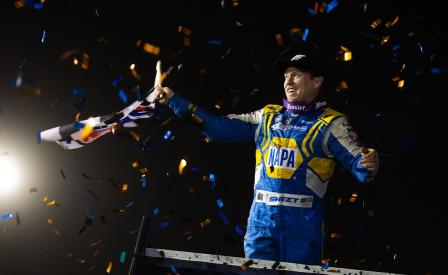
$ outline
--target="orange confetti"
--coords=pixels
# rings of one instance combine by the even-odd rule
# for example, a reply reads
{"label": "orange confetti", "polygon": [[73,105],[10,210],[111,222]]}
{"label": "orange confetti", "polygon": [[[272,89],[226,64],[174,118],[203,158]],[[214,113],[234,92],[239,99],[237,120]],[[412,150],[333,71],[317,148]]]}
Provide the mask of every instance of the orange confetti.
{"label": "orange confetti", "polygon": [[299,28],[292,28],[290,31],[290,33],[295,35],[296,36],[302,36],[303,33],[301,29]]}
{"label": "orange confetti", "polygon": [[188,37],[184,37],[183,41],[183,45],[186,47],[190,47],[191,45],[191,39]]}
{"label": "orange confetti", "polygon": [[371,28],[375,29],[377,27],[382,23],[382,20],[380,19],[376,19],[376,20],[372,22],[370,26],[371,26]]}
{"label": "orange confetti", "polygon": [[191,30],[188,28],[184,26],[179,26],[178,28],[178,32],[179,32],[187,36],[190,36],[191,34]]}
{"label": "orange confetti", "polygon": [[279,46],[283,45],[284,43],[283,39],[281,34],[275,34],[276,44]]}
{"label": "orange confetti", "polygon": [[156,46],[149,43],[145,43],[143,47],[143,49],[144,51],[155,55],[159,55],[160,51],[160,48]]}
{"label": "orange confetti", "polygon": [[107,267],[106,272],[109,273],[111,272],[112,268],[112,262],[110,261]]}
{"label": "orange confetti", "polygon": [[54,222],[55,221],[51,218],[50,218],[46,221],[50,224],[53,224]]}
{"label": "orange confetti", "polygon": [[130,135],[137,141],[141,140],[140,139],[140,136],[136,133],[133,131],[129,131]]}
{"label": "orange confetti", "polygon": [[122,187],[122,191],[125,192],[128,190],[128,184],[123,184]]}
{"label": "orange confetti", "polygon": [[178,171],[181,176],[183,172],[183,171],[187,164],[187,161],[184,159],[182,159],[179,164]]}
{"label": "orange confetti", "polygon": [[399,88],[403,88],[404,86],[405,80],[401,80],[399,81],[398,82],[397,87]]}
{"label": "orange confetti", "polygon": [[147,168],[143,168],[139,170],[142,174],[144,174],[148,172],[148,169]]}
{"label": "orange confetti", "polygon": [[390,37],[388,34],[387,36],[383,36],[381,39],[380,44],[383,45],[387,43],[389,41]]}
{"label": "orange confetti", "polygon": [[353,193],[350,198],[349,201],[349,202],[353,203],[357,200],[358,194],[357,193]]}
{"label": "orange confetti", "polygon": [[232,3],[233,7],[237,7],[239,4],[238,0],[233,0]]}
{"label": "orange confetti", "polygon": [[134,161],[133,163],[132,161],[132,167],[135,168],[139,166],[139,162],[138,161]]}
{"label": "orange confetti", "polygon": [[48,198],[46,195],[43,199],[43,202],[47,202]]}
{"label": "orange confetti", "polygon": [[200,226],[203,228],[212,222],[211,221],[208,217],[207,219],[202,222],[200,222]]}
{"label": "orange confetti", "polygon": [[398,23],[399,19],[399,16],[396,16],[393,20],[389,21],[385,24],[387,28],[389,28],[393,26]]}
{"label": "orange confetti", "polygon": [[54,229],[55,234],[58,236],[60,236],[60,232],[56,229]]}
{"label": "orange confetti", "polygon": [[348,89],[349,87],[346,81],[341,81],[336,89],[337,92],[341,92],[340,91]]}
{"label": "orange confetti", "polygon": [[[131,68],[131,73],[132,75],[135,79],[140,80],[142,79],[140,75],[138,73],[135,68]],[[133,63],[132,65],[134,65]]]}
{"label": "orange confetti", "polygon": [[84,53],[83,52],[83,57],[82,61],[81,66],[82,69],[87,70],[89,66],[89,62],[90,56],[88,54]]}
{"label": "orange confetti", "polygon": [[240,266],[241,270],[247,270],[249,267],[250,266],[255,263],[252,261],[254,260],[249,260],[247,261]]}
{"label": "orange confetti", "polygon": [[39,190],[35,187],[32,187],[28,189],[29,193],[37,192]]}
{"label": "orange confetti", "polygon": [[23,1],[15,1],[15,3],[14,4],[16,9],[19,9],[24,7],[25,6]]}
{"label": "orange confetti", "polygon": [[335,239],[339,239],[339,240],[343,238],[342,234],[338,233],[331,233],[330,236],[330,238]]}
{"label": "orange confetti", "polygon": [[79,112],[78,112],[75,117],[75,120],[78,121],[79,121],[81,113]]}

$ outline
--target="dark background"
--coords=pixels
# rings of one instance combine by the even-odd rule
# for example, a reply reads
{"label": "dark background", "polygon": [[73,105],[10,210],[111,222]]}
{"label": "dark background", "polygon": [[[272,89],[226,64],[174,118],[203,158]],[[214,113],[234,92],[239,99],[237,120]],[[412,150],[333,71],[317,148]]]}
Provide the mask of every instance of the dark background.
{"label": "dark background", "polygon": [[[161,59],[165,70],[172,65],[182,67],[164,82],[177,92],[216,114],[241,113],[256,110],[270,103],[280,103],[282,98],[282,76],[273,72],[272,63],[276,58],[305,46],[318,48],[332,62],[329,95],[334,108],[347,114],[364,143],[379,150],[381,154],[381,171],[374,183],[363,185],[338,166],[327,193],[325,257],[330,259],[333,266],[414,274],[444,274],[448,236],[446,225],[444,131],[444,94],[446,90],[446,53],[447,41],[443,7],[436,2],[370,1],[339,1],[334,10],[311,15],[315,1],[176,1],[172,0],[132,1],[107,0],[100,1],[46,0],[42,9],[34,9],[32,0],[18,10],[10,0],[0,3],[0,152],[7,152],[19,161],[22,177],[15,194],[0,197],[0,215],[12,212],[15,218],[0,222],[0,274],[104,274],[109,261],[113,263],[112,274],[127,274],[141,216],[148,215],[151,219],[149,241],[152,247],[237,256],[243,257],[242,237],[234,228],[245,228],[253,189],[254,145],[247,144],[208,143],[194,126],[177,118],[163,105],[155,118],[141,121],[140,127],[131,129],[141,137],[139,143],[124,129],[81,149],[69,151],[50,143],[37,144],[36,132],[72,122],[79,111],[82,119],[118,111],[137,98],[139,92],[142,97],[153,84],[156,60]],[[146,52],[136,45],[138,40],[161,47],[158,56]],[[353,59],[348,62],[340,61],[341,45],[353,51]],[[81,63],[83,52],[89,55],[88,70],[72,64],[74,57]],[[148,187],[140,187],[141,168],[147,168]],[[306,43],[292,28],[309,29]],[[59,207],[47,206],[42,200],[45,196],[60,203]],[[134,63],[142,80],[133,77],[128,66]],[[123,103],[117,94],[123,88],[131,102]],[[177,171],[182,157],[188,164],[181,176]],[[162,138],[168,129],[174,133],[175,139],[167,141]],[[350,87],[339,92],[335,89],[342,80]],[[203,179],[211,173],[216,177],[215,185]],[[219,217],[220,210],[231,222],[226,226]],[[188,36],[178,31],[180,25],[192,31]],[[405,79],[404,87],[399,88],[393,78]],[[119,262],[121,251],[127,252],[125,264]],[[275,34],[282,35],[283,45],[276,44]],[[71,49],[79,49],[65,59],[61,56]],[[120,74],[124,79],[115,87],[112,83]],[[125,182],[130,189],[123,193],[118,187]],[[19,73],[23,78],[23,85],[15,85]],[[390,27],[385,26],[397,16],[398,23]],[[85,194],[86,188],[95,192],[97,198]],[[219,210],[216,201],[220,197],[225,206]],[[375,19],[382,19],[378,27],[370,27]],[[212,222],[203,228],[199,224],[208,218]],[[353,192],[359,194],[355,202],[349,202]],[[184,46],[184,37],[190,38],[191,46]],[[30,187],[39,188],[37,193],[28,193]],[[79,96],[72,90],[81,88],[84,92]],[[386,36],[390,38],[381,46],[381,39]],[[133,161],[139,161],[139,167],[132,168]],[[44,29],[47,37],[41,43]],[[319,6],[330,1],[318,1]]]}

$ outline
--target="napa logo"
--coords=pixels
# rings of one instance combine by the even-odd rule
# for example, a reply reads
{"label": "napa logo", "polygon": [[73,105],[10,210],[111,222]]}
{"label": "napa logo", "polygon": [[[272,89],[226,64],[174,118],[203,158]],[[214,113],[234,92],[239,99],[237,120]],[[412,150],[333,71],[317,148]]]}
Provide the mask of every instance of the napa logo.
{"label": "napa logo", "polygon": [[264,155],[264,159],[267,176],[273,178],[286,179],[290,179],[294,173],[303,162],[303,158],[300,153],[295,139],[286,138],[274,137]]}

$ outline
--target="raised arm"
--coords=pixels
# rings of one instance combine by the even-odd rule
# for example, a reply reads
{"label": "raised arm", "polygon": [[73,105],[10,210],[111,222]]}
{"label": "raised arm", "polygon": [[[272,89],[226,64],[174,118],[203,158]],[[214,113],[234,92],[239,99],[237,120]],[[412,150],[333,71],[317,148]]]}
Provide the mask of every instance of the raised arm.
{"label": "raised arm", "polygon": [[210,139],[214,141],[219,141],[242,142],[255,140],[257,136],[262,116],[262,110],[256,111],[248,114],[221,116],[216,116],[211,114],[189,101],[176,94],[169,87],[158,87],[156,90],[159,101],[166,104],[174,111],[176,115],[182,118],[189,117],[200,125],[202,133],[206,135]]}
{"label": "raised arm", "polygon": [[329,126],[324,134],[323,145],[323,149],[329,158],[330,157],[335,158],[358,179],[361,183],[372,181],[378,172],[379,168],[379,158],[378,153],[375,149],[362,147],[360,145],[356,134],[348,121],[345,117],[341,117],[334,120]]}

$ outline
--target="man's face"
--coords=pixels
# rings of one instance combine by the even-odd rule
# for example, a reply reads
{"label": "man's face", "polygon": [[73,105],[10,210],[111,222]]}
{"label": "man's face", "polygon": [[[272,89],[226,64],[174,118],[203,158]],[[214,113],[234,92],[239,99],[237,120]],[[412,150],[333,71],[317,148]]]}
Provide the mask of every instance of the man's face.
{"label": "man's face", "polygon": [[310,73],[301,71],[296,68],[292,67],[288,67],[285,71],[284,76],[284,88],[286,97],[288,101],[293,102],[310,103],[317,97],[318,93],[323,81],[323,76],[312,77]]}

